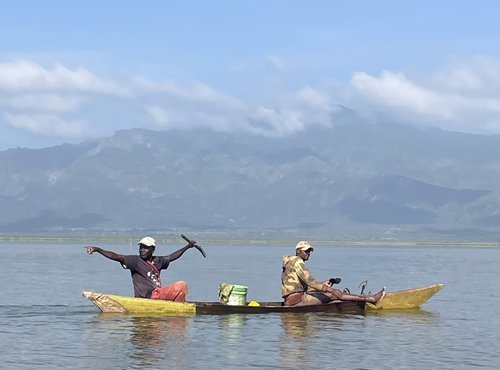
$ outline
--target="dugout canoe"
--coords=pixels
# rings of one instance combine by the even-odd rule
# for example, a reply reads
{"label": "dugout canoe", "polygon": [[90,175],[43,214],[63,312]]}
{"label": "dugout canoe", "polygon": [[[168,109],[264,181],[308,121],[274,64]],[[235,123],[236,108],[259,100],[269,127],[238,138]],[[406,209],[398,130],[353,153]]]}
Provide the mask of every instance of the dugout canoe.
{"label": "dugout canoe", "polygon": [[434,284],[434,285],[412,289],[390,292],[386,292],[385,296],[375,305],[368,303],[366,305],[366,311],[375,310],[389,310],[412,309],[420,307],[424,303],[443,288],[445,284]]}
{"label": "dugout canoe", "polygon": [[303,306],[283,306],[281,302],[259,302],[259,306],[247,305],[235,306],[223,304],[216,302],[187,302],[183,303],[112,295],[88,291],[81,292],[83,296],[88,299],[104,313],[144,314],[159,315],[195,315],[210,314],[214,315],[235,314],[258,314],[278,312],[299,313],[314,312],[360,314],[370,310],[385,310],[414,308],[418,307],[443,288],[444,284],[436,284],[431,286],[394,292],[387,292],[384,298],[376,305],[364,302],[334,301],[326,304]]}
{"label": "dugout canoe", "polygon": [[235,314],[257,314],[277,312],[303,313],[308,312],[325,312],[359,314],[364,313],[365,309],[365,302],[357,302],[335,301],[326,304],[310,306],[283,306],[281,302],[259,302],[259,306],[245,305],[238,306],[232,305],[228,305],[217,302],[185,302],[185,303],[129,297],[105,294],[88,291],[83,291],[82,295],[93,303],[104,313],[148,314],[157,315],[197,315],[210,314],[214,315]]}

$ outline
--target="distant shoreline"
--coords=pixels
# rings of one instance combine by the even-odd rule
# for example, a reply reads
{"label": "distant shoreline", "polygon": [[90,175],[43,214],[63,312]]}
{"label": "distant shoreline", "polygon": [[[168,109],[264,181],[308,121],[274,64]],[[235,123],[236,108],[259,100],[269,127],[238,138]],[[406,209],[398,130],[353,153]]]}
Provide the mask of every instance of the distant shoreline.
{"label": "distant shoreline", "polygon": [[[399,247],[460,247],[493,248],[500,247],[500,241],[487,242],[483,241],[444,241],[436,240],[432,241],[378,240],[336,240],[324,239],[312,237],[307,239],[313,244],[344,246]],[[0,235],[0,244],[15,243],[39,243],[44,244],[55,243],[59,244],[72,243],[84,245],[91,244],[93,245],[106,243],[115,244],[135,244],[139,238],[135,236],[130,237],[124,236],[97,236],[89,235],[88,237],[80,236],[32,235]],[[269,239],[222,237],[212,237],[192,232],[191,236],[201,244],[284,244],[288,245],[296,242],[296,239],[289,238],[285,239]],[[181,238],[174,235],[158,236],[155,238],[159,244],[184,244]]]}

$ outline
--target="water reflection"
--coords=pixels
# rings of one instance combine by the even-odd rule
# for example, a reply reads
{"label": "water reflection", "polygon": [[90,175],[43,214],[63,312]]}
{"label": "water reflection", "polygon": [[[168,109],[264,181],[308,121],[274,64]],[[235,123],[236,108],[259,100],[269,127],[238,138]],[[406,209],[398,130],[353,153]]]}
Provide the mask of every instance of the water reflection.
{"label": "water reflection", "polygon": [[222,315],[218,317],[218,325],[223,335],[225,340],[230,342],[238,340],[242,337],[243,333],[242,331],[249,318],[248,315],[238,314],[233,314],[229,315]]}
{"label": "water reflection", "polygon": [[301,313],[285,313],[281,315],[281,322],[285,337],[288,337],[298,339],[306,339],[311,333],[311,327],[310,323],[312,319],[310,315]]}
{"label": "water reflection", "polygon": [[405,321],[411,320],[415,322],[420,322],[425,323],[433,320],[437,318],[437,316],[435,313],[424,310],[420,308],[416,308],[412,309],[402,309],[382,310],[378,310],[368,311],[367,314],[369,316],[374,316],[382,318],[389,318],[393,319],[398,317],[407,320]]}
{"label": "water reflection", "polygon": [[210,318],[208,320],[215,319],[217,330],[213,331],[216,337],[212,339],[220,344],[217,348],[216,357],[223,360],[225,367],[232,368],[236,368],[244,362],[246,348],[242,347],[242,343],[246,343],[245,338],[248,333],[246,331],[250,319],[249,315],[235,314],[231,314],[229,315],[222,315]]}
{"label": "water reflection", "polygon": [[[142,367],[148,367],[168,360],[169,365],[175,368],[184,366],[183,355],[177,351],[182,348],[186,338],[187,318],[183,317],[147,317],[135,316],[131,318],[131,324],[130,341],[134,349],[130,355],[130,358],[139,363]],[[173,351],[168,351],[167,348],[174,349]],[[168,352],[168,357],[165,356]]]}
{"label": "water reflection", "polygon": [[[339,330],[345,331],[346,327],[349,327],[361,318],[362,321],[365,316],[353,315],[344,315],[314,313],[308,314],[299,313],[295,314],[291,313],[283,313],[281,317],[282,334],[280,340],[280,366],[287,368],[303,368],[306,364],[314,362],[318,360],[318,348],[313,343],[318,340],[318,335],[323,335],[331,338],[334,331]],[[327,346],[324,351],[327,352],[332,348]]]}
{"label": "water reflection", "polygon": [[280,365],[287,368],[296,368],[301,364],[305,364],[307,360],[308,346],[308,339],[313,332],[314,325],[312,323],[313,319],[311,315],[305,314],[285,313],[281,315],[281,325],[283,330],[281,335],[280,344]]}
{"label": "water reflection", "polygon": [[[131,316],[112,314],[99,314],[92,331],[92,340],[88,343],[97,352],[106,348],[113,348],[113,352],[120,353],[120,356],[126,354],[127,358],[128,368],[145,368],[158,367],[163,363],[167,363],[174,368],[183,368],[186,364],[184,347],[187,342],[188,317],[142,316]],[[105,335],[108,339],[105,344],[100,337]],[[120,361],[125,360],[123,356]]]}

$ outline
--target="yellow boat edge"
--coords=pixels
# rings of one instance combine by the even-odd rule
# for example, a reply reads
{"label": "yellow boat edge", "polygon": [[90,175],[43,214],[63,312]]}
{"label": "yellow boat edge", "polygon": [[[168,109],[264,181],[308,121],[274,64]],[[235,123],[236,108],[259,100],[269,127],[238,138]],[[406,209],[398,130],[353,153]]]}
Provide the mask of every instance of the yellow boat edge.
{"label": "yellow boat edge", "polygon": [[186,303],[147,299],[143,298],[128,297],[98,293],[91,291],[83,291],[82,296],[88,299],[104,313],[117,313],[140,314],[157,314],[180,315],[192,315],[196,314],[196,304],[186,302]]}
{"label": "yellow boat edge", "polygon": [[444,284],[439,283],[433,285],[417,288],[391,292],[386,292],[385,296],[375,305],[371,303],[366,303],[366,310],[368,311],[372,310],[411,309],[419,307],[443,288],[444,288]]}

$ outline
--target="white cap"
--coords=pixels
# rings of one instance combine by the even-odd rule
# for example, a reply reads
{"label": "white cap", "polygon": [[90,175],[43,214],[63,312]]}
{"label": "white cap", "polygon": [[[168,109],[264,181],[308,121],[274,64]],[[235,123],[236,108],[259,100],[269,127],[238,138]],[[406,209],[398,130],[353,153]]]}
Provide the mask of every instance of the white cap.
{"label": "white cap", "polygon": [[141,239],[138,244],[143,244],[143,245],[151,247],[151,246],[156,247],[155,241],[156,240],[151,237],[148,236]]}
{"label": "white cap", "polygon": [[310,249],[310,250],[314,250],[314,249],[310,244],[309,242],[305,241],[299,241],[296,245],[296,250],[299,250],[306,251]]}

